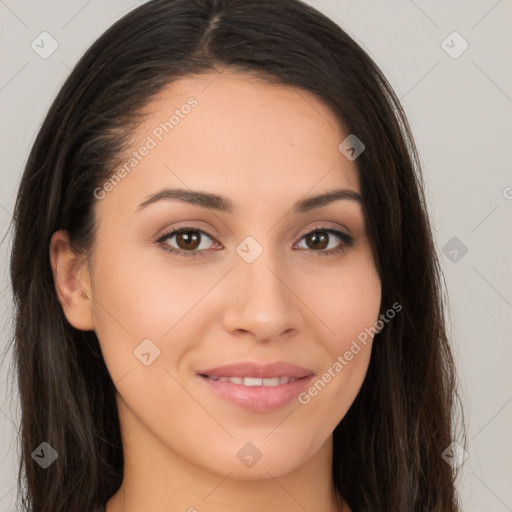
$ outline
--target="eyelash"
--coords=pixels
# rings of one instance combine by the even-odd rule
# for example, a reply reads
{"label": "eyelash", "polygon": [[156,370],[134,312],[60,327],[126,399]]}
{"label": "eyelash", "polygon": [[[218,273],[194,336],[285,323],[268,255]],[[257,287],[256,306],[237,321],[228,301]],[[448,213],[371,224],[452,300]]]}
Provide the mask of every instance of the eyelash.
{"label": "eyelash", "polygon": [[[316,251],[311,249],[310,251],[319,256],[327,256],[337,254],[345,251],[347,247],[351,247],[353,243],[353,240],[351,236],[343,232],[330,228],[325,228],[317,227],[302,236],[301,240],[307,236],[317,232],[327,233],[339,237],[342,241],[340,246],[333,249]],[[196,228],[187,226],[168,232],[156,241],[161,245],[162,249],[169,253],[187,257],[192,257],[201,256],[205,250],[197,251],[182,251],[169,246],[163,243],[166,240],[177,234],[189,231],[197,232],[214,240],[215,239],[203,230]]]}

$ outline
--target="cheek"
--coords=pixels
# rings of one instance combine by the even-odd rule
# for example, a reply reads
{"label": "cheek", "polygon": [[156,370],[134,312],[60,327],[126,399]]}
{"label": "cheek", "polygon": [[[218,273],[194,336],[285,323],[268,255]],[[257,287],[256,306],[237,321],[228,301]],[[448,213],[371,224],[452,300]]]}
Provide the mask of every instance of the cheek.
{"label": "cheek", "polygon": [[300,282],[304,283],[304,287],[301,291],[302,296],[307,298],[306,304],[316,315],[324,341],[328,345],[330,354],[340,354],[349,348],[352,340],[367,328],[374,326],[378,318],[381,301],[381,282],[372,260],[367,256],[358,254],[357,257],[349,259],[337,268],[332,267],[323,269],[313,276],[301,277]]}
{"label": "cheek", "polygon": [[[150,351],[150,359],[157,355],[150,367],[172,368],[198,339],[194,332],[208,308],[215,308],[206,296],[224,274],[226,269],[214,268],[192,271],[192,267],[186,268],[166,261],[166,253],[159,254],[146,261],[141,254],[129,247],[123,248],[121,241],[111,240],[99,245],[94,259],[99,263],[94,267],[93,282],[95,330],[108,368],[114,383],[129,371],[145,368],[136,355]],[[171,341],[173,349],[171,353],[166,349]]]}
{"label": "cheek", "polygon": [[109,250],[119,244],[111,242],[109,248],[97,250],[96,261],[102,262],[95,267],[93,286],[93,292],[96,300],[94,305],[98,330],[105,331],[112,329],[130,333],[134,339],[152,336],[160,339],[188,311],[190,311],[217,279],[216,272],[204,272],[192,274],[190,270],[165,262],[165,253],[149,260],[129,247],[125,250]]}
{"label": "cheek", "polygon": [[330,278],[326,275],[323,279],[317,280],[318,285],[323,282],[324,287],[317,287],[311,301],[311,308],[319,312],[323,335],[321,339],[327,355],[322,371],[298,401],[309,409],[311,414],[319,418],[318,428],[334,428],[343,417],[354,400],[365,378],[370,359],[372,343],[379,314],[381,299],[381,283],[377,272],[371,260],[360,259],[359,263],[339,269],[336,273],[330,271]]}

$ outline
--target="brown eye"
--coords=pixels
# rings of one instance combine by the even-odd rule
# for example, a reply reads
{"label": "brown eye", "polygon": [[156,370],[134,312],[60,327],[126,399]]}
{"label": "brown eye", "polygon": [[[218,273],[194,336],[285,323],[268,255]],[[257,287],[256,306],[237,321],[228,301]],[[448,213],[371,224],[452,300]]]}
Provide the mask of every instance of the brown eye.
{"label": "brown eye", "polygon": [[321,250],[325,248],[328,244],[329,240],[329,236],[326,232],[317,231],[310,234],[306,235],[306,240],[309,247],[313,249],[317,249]]}
{"label": "brown eye", "polygon": [[199,245],[200,240],[200,236],[197,231],[183,231],[185,232],[180,232],[176,234],[176,243],[180,249],[188,250],[192,250],[196,249]]}
{"label": "brown eye", "polygon": [[[338,230],[330,229],[317,229],[301,237],[305,242],[306,247],[303,246],[302,248],[308,249],[316,255],[328,255],[344,251],[349,247],[353,245],[353,240],[351,236]],[[342,241],[332,245],[332,241],[337,239]]]}
{"label": "brown eye", "polygon": [[[207,239],[213,241],[212,237],[202,230],[194,228],[189,228],[185,227],[170,232],[161,237],[157,242],[162,245],[165,250],[169,252],[185,256],[196,256],[207,251],[212,242],[208,243]],[[175,240],[171,245],[171,242],[174,238]]]}
{"label": "brown eye", "polygon": [[[220,246],[210,235],[202,230],[194,228],[186,227],[169,232],[156,241],[168,252],[182,256],[199,256],[209,252],[209,243],[204,239],[210,239],[215,245]],[[349,247],[353,245],[353,240],[351,236],[340,231],[326,228],[327,229],[317,229],[303,236],[301,240],[306,241],[306,247],[300,247],[316,255],[329,255],[345,251]],[[175,239],[173,243],[170,242]]]}

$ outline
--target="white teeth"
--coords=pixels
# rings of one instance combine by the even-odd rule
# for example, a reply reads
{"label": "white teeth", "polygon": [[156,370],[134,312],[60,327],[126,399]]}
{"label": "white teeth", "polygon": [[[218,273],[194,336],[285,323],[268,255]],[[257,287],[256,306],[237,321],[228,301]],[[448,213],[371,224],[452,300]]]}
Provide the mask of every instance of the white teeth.
{"label": "white teeth", "polygon": [[229,382],[235,384],[243,385],[251,387],[258,386],[267,386],[271,387],[296,381],[297,379],[293,377],[260,378],[248,377],[243,378],[239,377],[224,377],[208,376],[209,379],[217,381],[225,382]]}
{"label": "white teeth", "polygon": [[263,379],[261,378],[257,378],[245,377],[243,380],[243,385],[246,386],[262,386],[263,384]]}

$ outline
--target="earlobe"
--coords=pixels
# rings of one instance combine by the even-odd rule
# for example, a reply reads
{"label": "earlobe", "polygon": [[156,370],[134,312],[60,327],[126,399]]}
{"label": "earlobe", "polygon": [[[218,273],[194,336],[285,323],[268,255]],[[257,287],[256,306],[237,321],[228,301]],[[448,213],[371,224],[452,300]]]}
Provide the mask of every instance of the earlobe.
{"label": "earlobe", "polygon": [[89,271],[85,259],[71,250],[68,233],[62,229],[53,234],[50,241],[49,252],[56,292],[68,322],[77,329],[84,330],[94,330],[93,311],[93,303]]}

